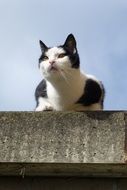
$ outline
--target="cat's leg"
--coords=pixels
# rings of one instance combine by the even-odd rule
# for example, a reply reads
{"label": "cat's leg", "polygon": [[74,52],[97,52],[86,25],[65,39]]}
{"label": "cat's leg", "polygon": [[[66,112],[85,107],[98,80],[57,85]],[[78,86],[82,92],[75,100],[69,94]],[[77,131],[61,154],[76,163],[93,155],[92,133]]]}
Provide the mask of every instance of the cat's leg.
{"label": "cat's leg", "polygon": [[53,109],[53,108],[49,102],[48,102],[46,98],[44,98],[40,97],[38,100],[38,104],[36,108],[35,107],[35,111],[52,111]]}
{"label": "cat's leg", "polygon": [[102,106],[101,103],[94,103],[96,104],[92,104],[88,106],[85,106],[81,104],[75,104],[71,107],[70,108],[69,110],[72,111],[101,111],[102,110]]}
{"label": "cat's leg", "polygon": [[99,111],[103,110],[101,103],[96,103],[94,104],[93,104],[89,106],[84,106],[84,110],[82,111]]}

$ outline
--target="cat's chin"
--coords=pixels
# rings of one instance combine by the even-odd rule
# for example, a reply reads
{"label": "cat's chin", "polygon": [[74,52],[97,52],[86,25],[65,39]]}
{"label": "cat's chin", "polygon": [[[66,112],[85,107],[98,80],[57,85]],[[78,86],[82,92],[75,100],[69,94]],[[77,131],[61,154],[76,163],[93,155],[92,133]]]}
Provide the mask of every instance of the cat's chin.
{"label": "cat's chin", "polygon": [[56,80],[60,78],[60,75],[58,70],[53,69],[49,71],[45,74],[43,74],[43,76],[46,80],[51,81]]}

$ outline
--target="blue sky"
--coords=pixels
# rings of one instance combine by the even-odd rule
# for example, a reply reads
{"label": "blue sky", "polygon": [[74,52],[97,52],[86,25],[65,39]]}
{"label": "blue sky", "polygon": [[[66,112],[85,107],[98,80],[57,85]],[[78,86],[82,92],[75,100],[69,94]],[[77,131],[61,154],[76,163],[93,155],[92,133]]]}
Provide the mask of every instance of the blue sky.
{"label": "blue sky", "polygon": [[0,111],[32,111],[35,107],[35,103],[34,92],[37,85],[40,81],[42,77],[38,69],[38,59],[41,53],[39,45],[39,41],[40,39],[48,45],[53,46],[64,43],[66,38],[69,33],[73,33],[76,38],[81,61],[81,68],[84,72],[95,75],[98,78],[103,82],[106,89],[105,110],[123,110],[127,109],[127,81],[126,77],[127,73],[127,0],[80,0],[76,1],[72,0],[52,0],[5,0],[1,0],[0,3],[0,68],[0,85],[1,89],[0,98]]}

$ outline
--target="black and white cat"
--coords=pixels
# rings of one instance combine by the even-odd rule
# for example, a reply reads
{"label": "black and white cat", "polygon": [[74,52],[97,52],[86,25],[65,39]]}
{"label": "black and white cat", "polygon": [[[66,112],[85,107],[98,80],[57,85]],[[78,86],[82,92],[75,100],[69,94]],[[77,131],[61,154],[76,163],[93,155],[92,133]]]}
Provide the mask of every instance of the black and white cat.
{"label": "black and white cat", "polygon": [[104,88],[101,82],[97,80],[93,75],[83,74],[80,70],[80,61],[76,45],[76,41],[73,35],[71,33],[67,38],[64,44],[60,46],[49,48],[41,41],[40,42],[41,49],[42,53],[39,59],[39,67],[42,74],[44,78],[37,87],[35,93],[36,100],[37,104],[35,111],[44,111],[48,110],[65,111],[69,111],[67,110],[73,111],[96,110],[103,110],[104,92]]}

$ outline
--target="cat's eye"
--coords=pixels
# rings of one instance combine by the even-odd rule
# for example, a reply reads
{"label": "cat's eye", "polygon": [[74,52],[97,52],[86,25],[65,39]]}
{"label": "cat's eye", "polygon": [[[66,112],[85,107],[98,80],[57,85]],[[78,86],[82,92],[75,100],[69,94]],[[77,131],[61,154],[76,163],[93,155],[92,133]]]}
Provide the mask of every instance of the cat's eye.
{"label": "cat's eye", "polygon": [[62,58],[65,57],[65,53],[62,53],[58,55],[58,58]]}
{"label": "cat's eye", "polygon": [[45,56],[44,55],[43,60],[47,60],[48,58],[49,57]]}

